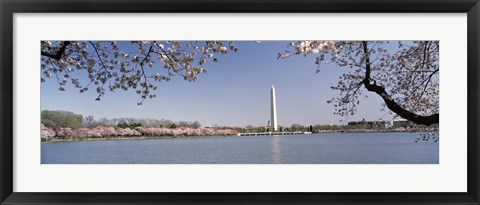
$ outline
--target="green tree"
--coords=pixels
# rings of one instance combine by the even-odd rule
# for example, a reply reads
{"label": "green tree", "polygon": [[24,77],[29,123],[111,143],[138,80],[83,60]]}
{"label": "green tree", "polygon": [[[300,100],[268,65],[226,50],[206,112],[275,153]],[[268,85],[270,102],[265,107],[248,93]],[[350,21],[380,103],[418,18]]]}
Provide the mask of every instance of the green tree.
{"label": "green tree", "polygon": [[130,124],[126,122],[121,122],[117,124],[117,127],[123,128],[127,128],[134,129],[138,127],[142,127],[142,124],[137,122],[132,123]]}
{"label": "green tree", "polygon": [[294,132],[297,131],[304,131],[305,129],[306,128],[302,125],[298,124],[292,124],[290,128],[290,130]]}
{"label": "green tree", "polygon": [[59,111],[43,110],[41,113],[41,122],[46,126],[51,128],[68,127],[73,129],[77,128],[81,126],[83,122],[83,116],[72,112],[66,111]]}

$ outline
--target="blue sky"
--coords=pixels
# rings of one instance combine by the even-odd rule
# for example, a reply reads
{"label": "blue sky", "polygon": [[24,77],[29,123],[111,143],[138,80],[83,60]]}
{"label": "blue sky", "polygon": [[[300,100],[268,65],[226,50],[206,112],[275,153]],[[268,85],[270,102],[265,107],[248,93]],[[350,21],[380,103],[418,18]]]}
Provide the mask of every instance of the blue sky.
{"label": "blue sky", "polygon": [[[252,125],[266,125],[270,117],[270,89],[272,84],[276,87],[278,120],[280,126],[289,126],[294,123],[306,125],[325,124],[344,124],[348,121],[365,119],[370,120],[391,120],[392,116],[380,110],[382,101],[380,97],[372,94],[362,100],[355,116],[344,117],[333,115],[334,109],[333,105],[325,102],[331,98],[339,95],[338,91],[333,91],[330,87],[336,85],[341,74],[347,68],[340,68],[332,64],[322,64],[321,73],[315,74],[316,66],[314,56],[293,56],[286,59],[277,59],[278,52],[284,51],[290,41],[262,41],[261,43],[251,42],[237,42],[238,51],[218,56],[219,63],[208,62],[205,66],[208,72],[200,75],[196,81],[192,82],[185,81],[180,77],[174,77],[168,82],[162,81],[155,92],[156,98],[145,100],[143,104],[139,106],[140,97],[132,90],[126,91],[107,92],[100,101],[95,101],[96,93],[94,89],[82,93],[70,86],[66,86],[66,92],[59,91],[55,79],[49,79],[41,85],[41,109],[56,110],[65,110],[84,115],[93,115],[95,119],[121,117],[148,118],[168,119],[176,121],[198,121],[205,126],[216,124],[221,125],[239,126]],[[164,69],[162,63],[156,63],[152,69]],[[129,49],[131,43],[120,43],[120,48],[124,46]],[[86,82],[86,71],[80,79]]]}

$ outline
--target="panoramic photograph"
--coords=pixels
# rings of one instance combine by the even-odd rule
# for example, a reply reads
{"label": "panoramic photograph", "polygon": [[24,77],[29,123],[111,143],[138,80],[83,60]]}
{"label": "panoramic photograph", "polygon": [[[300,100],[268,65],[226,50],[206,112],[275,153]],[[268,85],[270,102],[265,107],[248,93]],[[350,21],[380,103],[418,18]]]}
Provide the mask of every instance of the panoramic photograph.
{"label": "panoramic photograph", "polygon": [[66,41],[46,40],[40,42],[40,71],[41,117],[40,128],[41,164],[439,164],[439,41],[397,41],[294,40],[284,41],[255,40],[249,41],[97,41]]}

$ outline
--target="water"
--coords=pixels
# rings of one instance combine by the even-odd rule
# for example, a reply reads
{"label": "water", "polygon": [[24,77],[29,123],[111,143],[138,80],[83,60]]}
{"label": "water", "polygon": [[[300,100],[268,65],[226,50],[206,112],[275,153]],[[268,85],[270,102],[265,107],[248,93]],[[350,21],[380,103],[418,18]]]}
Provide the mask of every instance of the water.
{"label": "water", "polygon": [[295,135],[273,136],[247,136],[182,138],[168,139],[134,140],[99,141],[55,142],[41,143],[41,164],[278,164],[412,164],[439,164],[439,143],[431,141],[415,143],[414,140],[419,137],[421,133],[331,133],[329,134]]}

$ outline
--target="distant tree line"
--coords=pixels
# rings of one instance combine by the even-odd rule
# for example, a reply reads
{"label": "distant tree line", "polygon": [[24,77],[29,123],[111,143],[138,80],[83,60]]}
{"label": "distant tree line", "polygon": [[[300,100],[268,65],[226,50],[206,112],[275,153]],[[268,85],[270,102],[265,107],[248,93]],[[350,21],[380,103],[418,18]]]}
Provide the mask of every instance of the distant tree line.
{"label": "distant tree line", "polygon": [[152,128],[174,128],[181,127],[192,128],[196,129],[201,127],[201,123],[197,121],[181,121],[175,122],[171,120],[166,119],[144,118],[101,118],[97,120],[93,119],[93,116],[90,117],[92,118],[91,122],[86,124],[85,127],[95,127],[99,126],[112,127],[119,127],[124,128],[128,127],[133,129],[137,127]]}
{"label": "distant tree line", "polygon": [[[408,129],[425,129],[429,127],[429,126],[410,123],[409,122],[409,126],[393,126],[388,128],[384,128],[377,126],[373,126],[368,124],[348,125],[319,124],[313,125],[303,125],[296,123],[289,126],[278,126],[278,131],[295,132],[304,132],[308,131],[316,133],[316,132],[331,131],[337,131],[360,130],[364,129],[369,130],[378,130],[382,129],[383,130],[403,128]],[[267,126],[256,126],[248,125],[244,127],[231,127],[241,133],[250,133],[271,132],[270,128]],[[430,128],[438,128],[438,124],[430,126]]]}
{"label": "distant tree line", "polygon": [[203,128],[198,121],[181,121],[175,122],[171,120],[146,118],[101,118],[97,120],[91,115],[85,116],[66,111],[61,111],[43,110],[41,113],[41,137],[42,141],[47,141],[53,139],[69,139],[92,138],[103,138],[153,136],[219,136],[236,135],[238,132],[234,129],[230,129],[226,127]]}
{"label": "distant tree line", "polygon": [[165,119],[143,118],[103,118],[95,119],[93,115],[89,115],[84,117],[82,115],[67,111],[42,110],[41,115],[41,123],[46,127],[54,129],[62,128],[70,128],[74,129],[81,128],[92,128],[100,126],[105,127],[112,127],[127,128],[134,129],[139,127],[148,128],[180,128],[180,127],[197,129],[201,127],[201,123],[197,121],[181,121],[175,122],[171,120]]}

